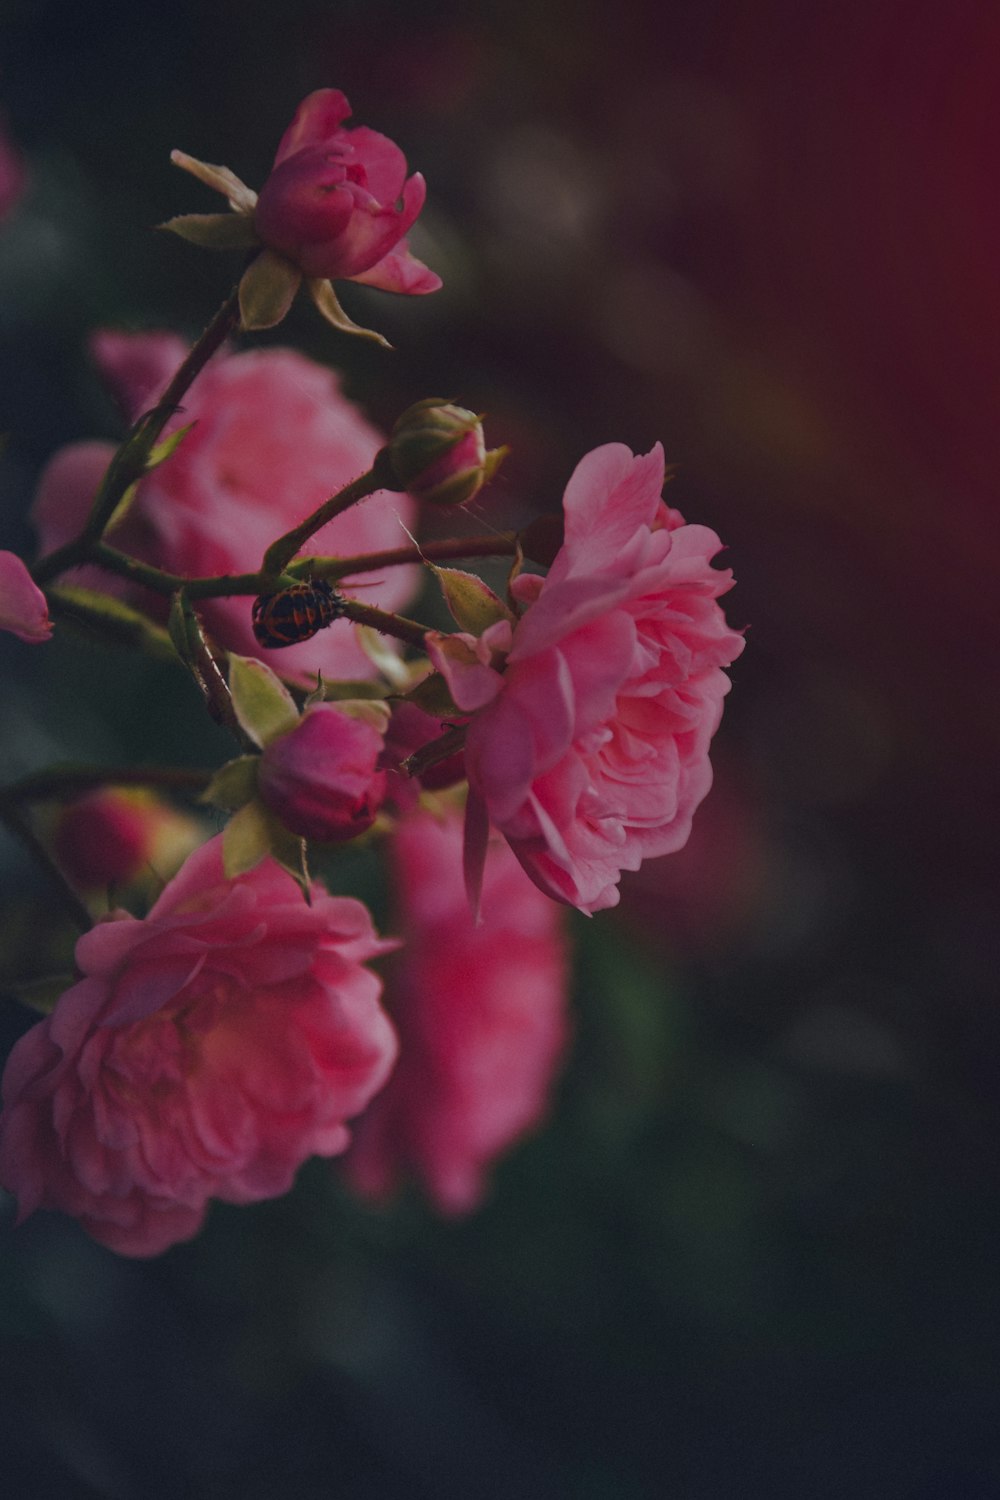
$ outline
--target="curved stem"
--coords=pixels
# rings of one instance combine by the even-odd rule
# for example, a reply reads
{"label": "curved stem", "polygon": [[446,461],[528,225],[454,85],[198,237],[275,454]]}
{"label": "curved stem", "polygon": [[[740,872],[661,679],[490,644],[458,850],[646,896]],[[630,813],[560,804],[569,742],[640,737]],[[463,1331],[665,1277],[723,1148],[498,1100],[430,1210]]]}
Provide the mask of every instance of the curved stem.
{"label": "curved stem", "polygon": [[157,411],[162,413],[157,436],[207,362],[237,327],[240,319],[238,289],[234,289],[225,300],[193,346],[171,379],[157,404]]}
{"label": "curved stem", "polygon": [[297,577],[305,576],[321,578],[333,583],[356,574],[378,571],[384,568],[431,561],[436,562],[488,556],[516,556],[518,534],[511,532],[465,538],[449,538],[347,558],[315,556],[297,560],[289,565],[288,572]]}
{"label": "curved stem", "polygon": [[85,526],[76,538],[39,560],[32,571],[35,581],[41,584],[89,558],[126,492],[145,472],[151,451],[194,380],[239,322],[238,293],[234,290],[222,305],[180,365],[154,408],[141,416],[114,453],[96,494]]}
{"label": "curved stem", "polygon": [[361,500],[372,494],[385,483],[377,462],[371,469],[344,487],[320,506],[300,524],[279,538],[269,546],[262,561],[261,572],[270,578],[280,575],[305,541],[323,526]]}
{"label": "curved stem", "polygon": [[90,561],[160,594],[171,595],[182,589],[192,598],[218,597],[260,594],[265,580],[260,572],[239,574],[215,575],[191,578],[168,572],[130,556],[100,541],[93,546]]}
{"label": "curved stem", "polygon": [[407,618],[345,597],[341,602],[339,611],[342,617],[349,619],[356,623],[369,626],[380,632],[422,649],[424,638],[429,627]]}

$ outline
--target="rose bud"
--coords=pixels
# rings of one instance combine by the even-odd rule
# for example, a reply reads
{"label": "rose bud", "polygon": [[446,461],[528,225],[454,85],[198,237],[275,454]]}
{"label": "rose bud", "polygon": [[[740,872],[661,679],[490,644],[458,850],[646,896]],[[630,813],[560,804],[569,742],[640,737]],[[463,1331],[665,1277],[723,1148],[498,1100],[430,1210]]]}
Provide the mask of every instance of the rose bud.
{"label": "rose bud", "polygon": [[319,704],[308,709],[294,729],[268,743],[261,756],[257,790],[262,801],[294,834],[326,842],[342,842],[364,833],[374,821],[386,792],[386,773],[376,766],[383,749],[383,737],[368,721],[350,716],[332,704]]}
{"label": "rose bud", "polygon": [[161,880],[171,876],[203,836],[198,824],[145,789],[100,788],[67,804],[60,812],[54,831],[53,847],[58,862],[71,881],[87,891],[128,885],[149,871]]}
{"label": "rose bud", "polygon": [[407,177],[404,153],[387,137],[367,128],[344,129],[343,121],[351,115],[349,102],[338,89],[316,90],[304,100],[280,143],[272,171],[260,192],[254,213],[254,226],[261,241],[313,279],[354,279],[387,290],[412,294],[436,291],[441,279],[409,253],[404,237],[420,213],[427,190],[420,173]]}
{"label": "rose bud", "polygon": [[9,631],[26,643],[40,643],[49,639],[52,633],[45,596],[32,579],[25,564],[17,555],[7,551],[0,551],[0,629]]}
{"label": "rose bud", "polygon": [[401,487],[414,497],[440,506],[456,506],[471,500],[492,476],[505,454],[506,449],[486,451],[481,420],[476,414],[438,398],[429,398],[410,407],[395,424],[389,443],[390,461]]}

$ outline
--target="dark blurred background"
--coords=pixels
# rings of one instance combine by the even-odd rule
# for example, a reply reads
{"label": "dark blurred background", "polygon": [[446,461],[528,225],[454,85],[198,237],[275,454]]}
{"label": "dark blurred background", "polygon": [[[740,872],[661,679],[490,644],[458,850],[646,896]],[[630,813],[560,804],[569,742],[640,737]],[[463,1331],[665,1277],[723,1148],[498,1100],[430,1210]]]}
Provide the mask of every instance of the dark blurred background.
{"label": "dark blurred background", "polygon": [[[1000,469],[1000,13],[990,0],[814,0],[536,0],[532,3],[278,0],[5,0],[0,7],[0,99],[31,176],[27,198],[0,234],[0,428],[11,434],[0,477],[0,546],[30,548],[24,515],[40,465],[61,442],[119,431],[85,361],[84,339],[95,324],[199,330],[229,287],[229,266],[149,228],[171,214],[216,206],[167,161],[175,145],[260,183],[296,103],[314,87],[341,86],[363,122],[398,140],[430,186],[414,247],[446,281],[434,298],[395,299],[347,286],[344,304],[398,345],[393,357],[337,337],[298,307],[279,337],[344,370],[349,389],[384,424],[421,395],[444,393],[489,414],[488,437],[514,449],[481,514],[500,525],[555,507],[577,458],[613,438],[644,452],[658,437],[679,469],[671,502],[722,534],[739,581],[727,613],[750,631],[716,747],[717,782],[686,851],[627,880],[620,911],[577,923],[577,1036],[546,1129],[500,1166],[489,1205],[470,1221],[442,1225],[415,1194],[381,1214],[356,1205],[317,1162],[286,1200],[252,1209],[214,1209],[203,1237],[149,1264],[121,1261],[50,1215],[0,1238],[0,1493],[19,1500],[362,1496],[380,1500],[547,1496],[599,1500],[849,1497],[853,1500],[981,1500],[1000,1495],[997,905],[997,492]],[[42,652],[5,643],[5,779],[64,756],[202,761],[230,753],[222,734],[192,740],[170,671],[60,638]],[[3,875],[38,902],[44,889],[5,841]]]}

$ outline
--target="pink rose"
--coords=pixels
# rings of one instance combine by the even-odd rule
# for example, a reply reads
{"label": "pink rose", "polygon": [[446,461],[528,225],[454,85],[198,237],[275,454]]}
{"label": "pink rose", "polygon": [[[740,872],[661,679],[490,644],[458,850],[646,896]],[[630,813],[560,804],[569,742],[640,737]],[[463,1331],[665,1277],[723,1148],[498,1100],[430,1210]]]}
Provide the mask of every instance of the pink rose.
{"label": "pink rose", "polygon": [[441,1212],[462,1213],[474,1208],[483,1196],[489,1165],[545,1116],[554,1071],[565,1049],[568,1030],[566,1010],[567,957],[561,910],[534,888],[503,844],[492,844],[486,866],[487,916],[481,926],[473,924],[461,877],[461,818],[420,813],[401,821],[392,841],[393,871],[405,942],[389,980],[388,1004],[401,1036],[401,1058],[390,1082],[356,1126],[354,1144],[345,1164],[352,1182],[364,1194],[381,1198],[409,1170],[419,1175]]}
{"label": "pink rose", "polygon": [[[167,431],[196,422],[173,457],[141,481],[133,508],[108,541],[168,570],[191,576],[258,569],[267,546],[313,511],[325,498],[369,468],[383,438],[342,394],[332,372],[291,351],[271,349],[216,357],[199,376]],[[305,676],[321,670],[327,679],[372,677],[375,670],[347,621],[337,621],[312,639],[274,653],[258,646],[251,625],[251,598],[208,600],[198,606],[211,633],[225,647],[275,663],[277,671]],[[183,342],[171,335],[100,332],[93,339],[94,356],[130,420],[149,409],[186,352]],[[113,451],[110,444],[74,443],[56,454],[42,474],[33,512],[44,550],[51,550],[81,529],[98,481]],[[380,492],[331,521],[310,542],[311,551],[349,555],[402,545],[416,509],[409,497]],[[394,611],[406,603],[419,583],[417,568],[393,568],[374,580],[362,578],[364,600]],[[103,572],[105,591],[122,592],[119,582]],[[94,586],[95,569],[87,569],[87,584]]]}
{"label": "pink rose", "polygon": [[384,746],[383,738],[370,723],[351,717],[329,702],[308,708],[296,727],[269,742],[261,755],[257,785],[259,797],[291,832],[319,841],[339,842],[356,837],[371,828],[386,793],[386,771],[376,768]]}
{"label": "pink rose", "polygon": [[479,641],[467,636],[429,637],[429,648],[459,706],[473,714],[465,747],[470,793],[466,830],[468,867],[473,894],[490,821],[503,832],[528,874],[548,894],[590,913],[617,903],[619,873],[685,844],[694,811],[712,783],[708,751],[730,683],[722,671],[743,649],[742,635],[728,628],[716,598],[731,586],[731,574],[709,566],[721,544],[713,531],[684,522],[660,500],[665,471],[661,447],[636,458],[621,444],[609,444],[590,453],[578,466],[564,494],[565,539],[546,578],[521,574],[512,590],[526,610],[512,630],[505,620],[490,627]]}
{"label": "pink rose", "polygon": [[17,555],[7,551],[0,551],[0,629],[9,631],[26,643],[41,643],[51,638],[52,630],[45,596],[32,579],[25,564]]}
{"label": "pink rose", "polygon": [[420,173],[407,178],[405,156],[391,140],[367,128],[344,129],[343,122],[352,114],[346,97],[338,90],[324,88],[305,98],[280,143],[272,172],[260,192],[253,223],[262,243],[286,257],[310,279],[352,279],[394,292],[427,293],[440,288],[441,279],[410,254],[404,238],[422,209],[427,188]]}
{"label": "pink rose", "polygon": [[198,1233],[210,1198],[245,1204],[285,1193],[305,1157],[343,1152],[350,1138],[344,1122],[362,1110],[391,1070],[397,1046],[393,1030],[379,1004],[380,983],[363,962],[394,945],[378,941],[367,910],[356,900],[330,897],[317,886],[309,907],[291,878],[269,859],[233,881],[223,877],[220,836],[192,854],[143,921],[119,912],[80,938],[75,954],[82,978],[61,996],[52,1013],[18,1041],[5,1067],[0,1125],[0,1182],[18,1197],[20,1220],[41,1206],[73,1214],[94,1238],[121,1253],[147,1257]]}

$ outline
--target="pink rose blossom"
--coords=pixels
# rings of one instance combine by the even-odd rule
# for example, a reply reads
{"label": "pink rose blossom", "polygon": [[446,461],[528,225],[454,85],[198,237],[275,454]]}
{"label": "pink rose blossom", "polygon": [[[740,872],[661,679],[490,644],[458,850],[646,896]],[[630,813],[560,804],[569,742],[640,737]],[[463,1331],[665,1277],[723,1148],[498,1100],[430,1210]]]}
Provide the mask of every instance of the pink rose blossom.
{"label": "pink rose blossom", "polygon": [[376,767],[383,749],[383,738],[370,723],[351,717],[331,703],[309,707],[295,728],[271,741],[261,755],[257,787],[262,801],[295,834],[322,841],[339,842],[356,837],[371,828],[386,793],[386,772]]}
{"label": "pink rose blossom", "polygon": [[52,1013],[18,1041],[5,1067],[0,1125],[0,1182],[18,1197],[20,1220],[41,1207],[76,1215],[93,1238],[123,1254],[148,1257],[198,1233],[210,1198],[245,1204],[285,1193],[308,1155],[336,1155],[349,1143],[345,1121],[360,1112],[386,1080],[396,1054],[395,1034],[379,1004],[380,982],[363,963],[392,945],[376,938],[368,911],[356,900],[330,897],[317,886],[308,906],[293,880],[270,859],[233,881],[223,877],[220,836],[192,855],[143,921],[120,912],[82,936],[75,952],[82,978],[61,996]]}
{"label": "pink rose blossom", "polygon": [[466,830],[467,866],[474,895],[489,821],[502,831],[528,874],[548,894],[590,913],[617,903],[619,872],[684,846],[695,810],[711,785],[708,745],[718,725],[729,682],[722,670],[742,651],[743,637],[728,627],[716,599],[731,586],[731,574],[709,566],[721,543],[709,529],[684,522],[660,500],[665,470],[661,448],[636,458],[621,444],[608,444],[581,460],[564,497],[565,539],[546,578],[521,574],[512,590],[526,610],[513,629],[502,620],[476,640],[470,636],[430,637],[429,648],[459,707],[473,714],[465,747],[470,793]]}
{"label": "pink rose blossom", "polygon": [[419,813],[401,822],[393,838],[392,861],[405,941],[389,980],[388,1003],[401,1035],[401,1057],[391,1081],[356,1126],[354,1145],[345,1164],[353,1184],[366,1195],[384,1197],[408,1170],[417,1174],[441,1211],[454,1215],[474,1208],[484,1195],[488,1169],[498,1156],[541,1121],[547,1109],[553,1075],[567,1043],[567,957],[561,910],[534,888],[503,844],[492,844],[486,866],[487,916],[477,927],[469,911],[461,873],[461,824],[459,816]]}
{"label": "pink rose blossom", "polygon": [[[381,435],[341,393],[335,374],[290,350],[270,349],[216,357],[199,376],[167,431],[195,422],[173,457],[141,481],[134,505],[109,541],[148,562],[190,576],[255,570],[269,544],[304,518],[332,493],[368,469],[382,442]],[[198,606],[211,634],[226,648],[273,662],[279,672],[306,676],[320,670],[327,679],[371,677],[376,670],[358,644],[351,622],[339,620],[308,641],[274,652],[261,649],[252,632],[250,598],[206,600]],[[113,449],[109,443],[76,443],[56,454],[42,474],[33,510],[43,549],[48,551],[79,531]],[[148,410],[185,354],[184,342],[172,335],[101,332],[93,337],[94,356],[130,420]],[[400,546],[416,510],[410,498],[382,491],[343,513],[310,539],[311,551],[349,555]],[[416,568],[393,568],[375,580],[362,578],[364,600],[394,611],[407,603],[419,582]],[[120,594],[127,591],[114,576],[91,569],[70,579]],[[127,597],[149,601],[130,584]]]}
{"label": "pink rose blossom", "polygon": [[420,173],[407,178],[405,156],[391,140],[367,128],[344,129],[343,122],[352,114],[346,97],[336,89],[323,89],[310,94],[299,107],[278,148],[272,171],[260,192],[254,215],[255,230],[264,244],[293,262],[309,279],[351,279],[399,293],[428,293],[440,287],[440,278],[410,254],[404,238],[422,209],[427,189]]}
{"label": "pink rose blossom", "polygon": [[26,643],[41,643],[51,638],[52,628],[44,595],[32,579],[25,564],[17,555],[7,551],[0,551],[0,629],[9,631]]}

